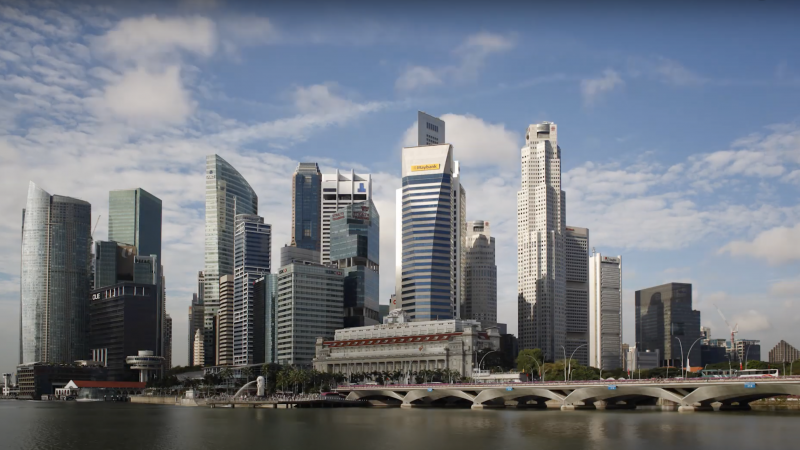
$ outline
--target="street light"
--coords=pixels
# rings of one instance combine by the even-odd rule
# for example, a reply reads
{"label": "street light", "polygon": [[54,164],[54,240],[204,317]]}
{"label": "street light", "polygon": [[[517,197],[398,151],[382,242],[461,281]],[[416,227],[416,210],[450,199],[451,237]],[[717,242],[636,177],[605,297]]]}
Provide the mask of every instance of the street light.
{"label": "street light", "polygon": [[694,341],[690,347],[688,352],[687,353],[686,358],[687,372],[691,368],[689,359],[690,357],[691,351],[694,345],[703,338],[702,336],[700,337]]}
{"label": "street light", "polygon": [[684,355],[682,347],[682,344],[679,338],[675,336],[671,336],[674,337],[672,338],[678,340],[680,346],[681,352],[681,377],[684,378],[683,372],[684,364],[683,366],[684,359]]}
{"label": "street light", "polygon": [[487,356],[492,353],[496,352],[500,352],[499,351],[494,350],[487,352],[481,359],[479,365],[479,370],[481,370],[483,361],[485,358]]}
{"label": "street light", "polygon": [[[567,382],[567,378],[566,365],[565,366],[564,376],[564,380],[565,384]],[[564,355],[564,359],[566,362],[566,351],[564,346],[562,344],[562,350]]]}
{"label": "street light", "polygon": [[589,344],[582,344],[574,349],[574,350],[570,356],[569,363],[569,377],[571,381],[571,360],[577,350],[582,347],[587,345]]}

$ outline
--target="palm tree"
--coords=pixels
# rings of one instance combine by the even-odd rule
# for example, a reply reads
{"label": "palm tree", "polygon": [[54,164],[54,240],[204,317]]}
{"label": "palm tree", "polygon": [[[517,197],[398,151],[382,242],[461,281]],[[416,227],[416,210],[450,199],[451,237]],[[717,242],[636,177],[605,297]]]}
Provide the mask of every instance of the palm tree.
{"label": "palm tree", "polygon": [[229,381],[232,377],[233,375],[232,371],[229,367],[225,367],[219,372],[219,376],[225,381],[226,389],[226,394],[228,393]]}
{"label": "palm tree", "polygon": [[245,376],[246,380],[245,384],[250,382],[250,378],[253,376],[253,372],[251,367],[244,367],[240,372],[241,375]]}

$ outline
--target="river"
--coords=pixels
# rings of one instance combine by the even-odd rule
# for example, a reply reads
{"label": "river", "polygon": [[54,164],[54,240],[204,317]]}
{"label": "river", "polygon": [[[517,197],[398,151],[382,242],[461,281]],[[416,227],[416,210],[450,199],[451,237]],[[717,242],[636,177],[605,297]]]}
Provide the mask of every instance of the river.
{"label": "river", "polygon": [[631,411],[490,410],[446,409],[353,408],[321,409],[268,409],[184,407],[122,403],[100,403],[1,401],[0,406],[0,441],[3,449],[78,449],[85,450],[128,449],[192,449],[348,449],[415,450],[436,449],[576,449],[715,449],[794,448],[800,427],[800,411],[701,412],[684,414],[675,412]]}

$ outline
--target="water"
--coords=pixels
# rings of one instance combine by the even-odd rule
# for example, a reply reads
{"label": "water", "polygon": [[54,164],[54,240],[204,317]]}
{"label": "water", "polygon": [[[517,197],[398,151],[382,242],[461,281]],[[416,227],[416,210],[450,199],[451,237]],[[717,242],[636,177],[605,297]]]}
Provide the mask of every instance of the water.
{"label": "water", "polygon": [[191,450],[241,448],[288,449],[348,449],[414,450],[437,449],[480,450],[537,448],[544,449],[642,449],[649,450],[689,448],[714,449],[793,448],[800,423],[800,411],[763,412],[759,411],[680,414],[676,412],[626,411],[491,410],[368,408],[314,409],[285,409],[210,408],[108,403],[1,401],[0,406],[0,446],[4,449],[187,449]]}

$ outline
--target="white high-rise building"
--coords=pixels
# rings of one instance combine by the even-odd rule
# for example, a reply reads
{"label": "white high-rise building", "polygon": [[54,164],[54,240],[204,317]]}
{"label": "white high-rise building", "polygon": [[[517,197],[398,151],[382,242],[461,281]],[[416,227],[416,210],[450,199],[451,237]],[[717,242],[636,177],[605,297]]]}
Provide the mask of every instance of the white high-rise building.
{"label": "white high-rise building", "polygon": [[398,226],[401,238],[397,251],[401,256],[400,272],[397,276],[396,294],[402,308],[413,321],[448,320],[460,317],[460,307],[463,303],[463,268],[464,264],[463,241],[466,230],[466,193],[460,182],[458,162],[453,160],[453,147],[448,144],[428,146],[408,147],[402,150],[402,187],[398,192]]}
{"label": "white high-rise building", "polygon": [[528,126],[525,146],[521,150],[521,164],[522,168],[521,189],[518,193],[518,316],[520,349],[540,348],[546,359],[554,360],[563,357],[562,348],[566,343],[566,280],[565,231],[566,199],[561,187],[561,150],[557,144],[557,128],[555,123],[544,122]]}
{"label": "white high-rise building", "polygon": [[349,174],[337,171],[331,174],[322,174],[322,180],[321,185],[322,191],[321,214],[322,219],[321,246],[321,261],[323,265],[330,265],[330,249],[331,215],[341,208],[354,203],[367,202],[372,196],[371,174],[356,174],[352,169]]}
{"label": "white high-rise building", "polygon": [[567,226],[565,230],[566,267],[566,353],[568,357],[574,354],[574,359],[584,366],[589,364],[589,343],[588,338],[589,316],[589,229],[580,227]]}
{"label": "white high-rise building", "polygon": [[495,254],[495,238],[491,236],[490,225],[488,221],[467,221],[464,251],[465,264],[464,269],[464,304],[461,309],[463,319],[479,321],[483,330],[497,326],[497,270]]}
{"label": "white high-rise building", "polygon": [[622,283],[621,256],[611,257],[596,253],[590,257],[589,270],[589,365],[605,370],[612,370],[622,367],[623,363],[622,342]]}

